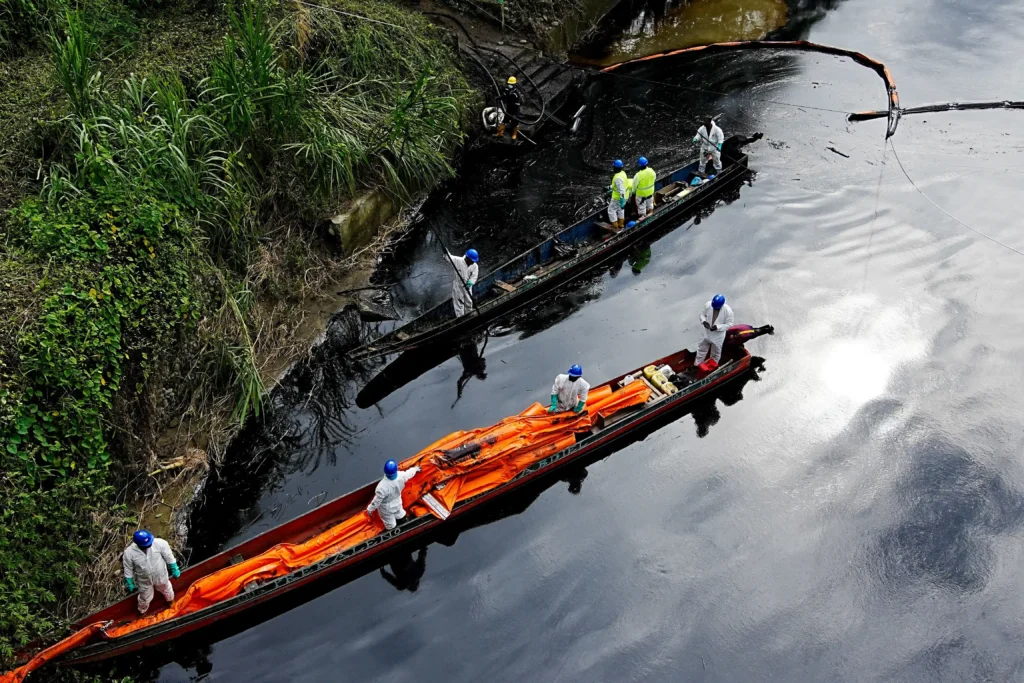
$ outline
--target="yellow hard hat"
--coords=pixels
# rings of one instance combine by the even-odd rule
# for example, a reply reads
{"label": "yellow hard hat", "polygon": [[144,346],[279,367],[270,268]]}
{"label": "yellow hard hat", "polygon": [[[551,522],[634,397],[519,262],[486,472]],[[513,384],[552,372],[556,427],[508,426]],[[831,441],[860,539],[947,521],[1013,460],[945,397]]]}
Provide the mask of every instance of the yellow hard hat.
{"label": "yellow hard hat", "polygon": [[506,82],[510,85],[514,85],[517,83],[517,79],[513,76],[510,76]]}

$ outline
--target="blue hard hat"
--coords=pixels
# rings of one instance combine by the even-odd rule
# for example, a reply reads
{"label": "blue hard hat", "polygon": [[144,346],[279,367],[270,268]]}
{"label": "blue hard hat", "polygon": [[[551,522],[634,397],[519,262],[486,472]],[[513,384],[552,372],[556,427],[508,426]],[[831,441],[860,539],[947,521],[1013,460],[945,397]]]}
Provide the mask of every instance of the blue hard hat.
{"label": "blue hard hat", "polygon": [[641,156],[638,160],[638,165],[640,168],[644,168],[648,165],[648,161],[645,157]]}
{"label": "blue hard hat", "polygon": [[719,309],[725,304],[726,300],[725,296],[720,294],[716,294],[712,300],[712,307],[715,309]]}
{"label": "blue hard hat", "polygon": [[568,376],[581,377],[583,373],[583,370],[581,366],[575,363],[568,371]]}
{"label": "blue hard hat", "polygon": [[623,167],[623,163],[620,159],[616,159],[613,163],[613,167],[616,169],[622,169]]}
{"label": "blue hard hat", "polygon": [[136,545],[142,549],[149,548],[152,544],[154,539],[151,533],[145,530],[140,530],[133,532],[133,540]]}
{"label": "blue hard hat", "polygon": [[388,479],[396,479],[398,472],[398,466],[395,460],[387,460],[384,466],[384,472]]}
{"label": "blue hard hat", "polygon": [[471,248],[466,251],[465,256],[475,263],[479,261],[479,255],[476,250]]}
{"label": "blue hard hat", "polygon": [[636,221],[630,221],[625,225],[626,229],[628,229],[633,227],[636,225]]}

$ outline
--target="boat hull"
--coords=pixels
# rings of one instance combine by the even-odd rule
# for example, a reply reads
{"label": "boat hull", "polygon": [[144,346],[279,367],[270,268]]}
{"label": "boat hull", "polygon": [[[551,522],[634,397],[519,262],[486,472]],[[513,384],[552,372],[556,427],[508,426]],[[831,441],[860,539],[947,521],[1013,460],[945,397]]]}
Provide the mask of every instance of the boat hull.
{"label": "boat hull", "polygon": [[[276,599],[345,569],[352,569],[400,545],[421,537],[440,526],[443,521],[431,515],[407,520],[394,529],[382,532],[373,538],[314,564],[260,585],[213,606],[113,640],[99,642],[73,651],[60,664],[83,664],[122,655],[172,640],[235,616],[249,609]],[[748,372],[751,365],[751,355],[740,345],[732,350],[730,359],[711,374],[689,385],[677,394],[668,397],[591,436],[581,438],[576,444],[532,464],[507,483],[458,504],[452,509],[449,519],[462,516],[498,497],[505,495],[566,466],[634,437],[637,431],[669,416]],[[374,483],[335,500],[290,522],[190,568],[183,577],[189,582],[224,565],[226,560],[236,554],[252,555],[257,549],[254,544],[268,549],[280,538],[294,537],[296,529],[318,530],[330,514],[351,505],[353,500],[364,508]],[[133,609],[134,597],[82,620],[79,626],[109,618],[115,610]],[[666,363],[674,366],[692,352],[684,350],[653,362],[659,366]],[[608,382],[612,385],[622,380],[625,374]],[[638,368],[626,374],[640,373]]]}
{"label": "boat hull", "polygon": [[[632,229],[620,232],[569,263],[532,283],[524,283],[512,292],[481,303],[471,312],[459,318],[450,317],[451,302],[445,302],[404,326],[371,343],[352,350],[346,356],[353,360],[364,360],[402,351],[427,347],[471,334],[498,318],[520,309],[542,295],[577,279],[624,252],[665,225],[669,221],[706,206],[749,174],[748,157],[742,154],[736,161],[725,168],[717,178],[694,189],[692,197],[677,200]],[[602,210],[483,277],[474,289],[474,295],[478,297],[491,289],[496,281],[508,276],[510,271],[552,262],[551,251],[555,242],[572,245],[581,237],[593,234],[599,221],[605,216]],[[671,173],[659,181],[658,189],[675,182],[687,182],[697,168],[694,162]],[[436,319],[435,324],[403,338],[399,335],[412,326],[421,325]]]}

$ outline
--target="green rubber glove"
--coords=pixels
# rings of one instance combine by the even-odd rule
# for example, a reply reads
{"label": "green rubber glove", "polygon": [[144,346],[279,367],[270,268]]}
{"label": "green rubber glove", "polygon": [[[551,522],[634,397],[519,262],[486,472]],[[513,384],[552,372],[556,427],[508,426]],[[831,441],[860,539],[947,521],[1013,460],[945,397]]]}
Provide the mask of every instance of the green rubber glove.
{"label": "green rubber glove", "polygon": [[717,148],[720,152],[722,149],[722,143],[718,143],[717,146]]}
{"label": "green rubber glove", "polygon": [[581,413],[585,407],[585,403],[583,400],[579,400],[574,410],[575,413]]}
{"label": "green rubber glove", "polygon": [[627,202],[626,198],[620,198],[619,203],[621,208],[624,208]]}
{"label": "green rubber glove", "polygon": [[550,406],[547,413],[552,413],[556,412],[557,408],[557,395],[552,393],[551,398]]}
{"label": "green rubber glove", "polygon": [[127,588],[130,593],[136,591],[136,585],[133,578],[125,577],[125,581]]}
{"label": "green rubber glove", "polygon": [[174,578],[179,578],[181,574],[177,563],[173,563],[169,565],[173,579]]}

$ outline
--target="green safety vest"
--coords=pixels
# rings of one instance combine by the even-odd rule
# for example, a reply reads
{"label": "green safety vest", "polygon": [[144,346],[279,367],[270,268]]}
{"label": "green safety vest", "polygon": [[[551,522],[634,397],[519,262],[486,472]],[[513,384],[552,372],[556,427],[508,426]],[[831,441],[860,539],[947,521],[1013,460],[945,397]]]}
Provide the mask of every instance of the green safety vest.
{"label": "green safety vest", "polygon": [[637,172],[633,182],[635,195],[639,198],[645,198],[653,196],[655,190],[656,174],[654,170],[648,167]]}
{"label": "green safety vest", "polygon": [[621,177],[626,192],[626,196],[628,199],[631,189],[631,182],[625,171],[620,171],[613,176],[611,185],[612,199],[617,202],[621,197],[616,187],[615,181]]}

